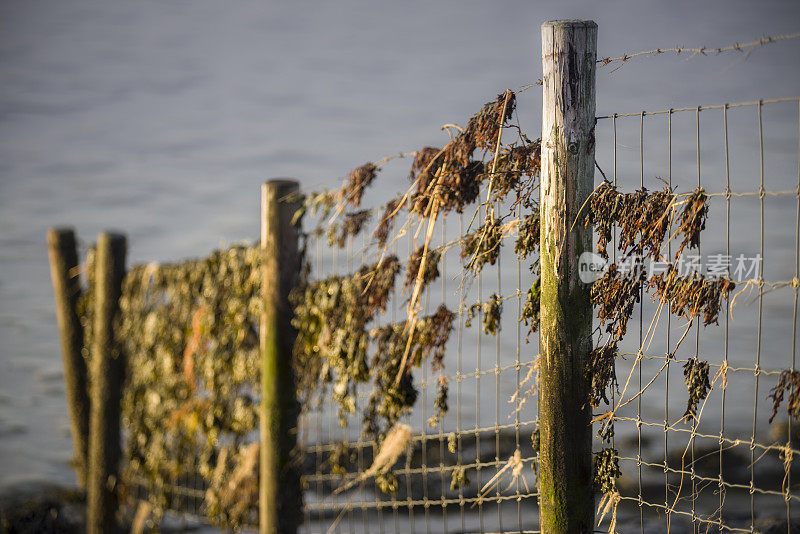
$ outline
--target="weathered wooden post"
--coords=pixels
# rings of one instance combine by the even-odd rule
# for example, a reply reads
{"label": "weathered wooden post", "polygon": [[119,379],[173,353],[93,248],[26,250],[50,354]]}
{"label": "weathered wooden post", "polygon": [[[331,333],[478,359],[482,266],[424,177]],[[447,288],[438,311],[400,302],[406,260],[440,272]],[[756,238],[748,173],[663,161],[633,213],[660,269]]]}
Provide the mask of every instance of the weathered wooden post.
{"label": "weathered wooden post", "polygon": [[592,533],[594,520],[591,449],[592,439],[587,385],[584,374],[592,345],[591,336],[592,314],[589,286],[580,281],[578,257],[593,246],[591,228],[584,228],[585,209],[578,214],[593,189],[594,163],[595,83],[597,25],[592,21],[547,21],[542,27],[543,104],[541,193],[541,269],[539,426],[541,439],[539,462],[539,497],[541,532],[548,533]]}
{"label": "weathered wooden post", "polygon": [[118,506],[116,492],[120,455],[120,414],[121,390],[124,372],[124,361],[114,341],[114,321],[119,312],[119,300],[122,282],[125,271],[126,239],[122,234],[103,233],[98,237],[95,265],[95,291],[93,340],[90,359],[91,405],[89,447],[89,463],[87,505],[87,533],[97,534],[117,531],[116,514]]}
{"label": "weathered wooden post", "polygon": [[291,324],[292,310],[289,301],[289,292],[298,282],[300,263],[298,248],[298,231],[292,223],[293,215],[299,206],[296,197],[299,187],[298,182],[291,180],[272,180],[262,185],[261,227],[262,271],[262,294],[264,309],[260,325],[261,375],[262,393],[260,411],[260,451],[259,518],[260,533],[295,533],[300,523],[302,495],[299,483],[299,473],[291,458],[297,441],[297,426],[298,406],[292,360],[292,349],[296,334]]}
{"label": "weathered wooden post", "polygon": [[50,265],[63,360],[66,398],[70,419],[74,453],[74,462],[79,488],[86,488],[87,453],[89,426],[89,402],[86,363],[82,354],[84,335],[77,312],[77,303],[81,293],[75,233],[72,228],[51,228],[47,234]]}

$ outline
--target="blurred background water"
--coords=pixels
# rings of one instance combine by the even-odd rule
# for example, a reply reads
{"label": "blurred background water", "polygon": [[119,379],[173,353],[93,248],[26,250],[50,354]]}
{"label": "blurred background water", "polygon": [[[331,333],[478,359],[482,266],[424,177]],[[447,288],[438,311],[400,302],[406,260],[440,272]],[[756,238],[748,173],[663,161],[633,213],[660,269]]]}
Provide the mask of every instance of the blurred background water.
{"label": "blurred background water", "polygon": [[[517,89],[541,77],[540,23],[553,18],[589,18],[599,23],[598,55],[607,56],[676,45],[716,47],[799,29],[800,4],[786,1],[666,2],[435,2],[282,2],[144,1],[136,2],[5,0],[0,1],[0,456],[0,485],[35,479],[74,483],[68,463],[71,450],[45,238],[47,227],[69,223],[87,243],[104,229],[119,229],[130,236],[129,262],[167,261],[202,255],[221,244],[258,237],[259,182],[274,176],[295,176],[305,187],[334,186],[349,170],[366,161],[447,141],[440,125],[465,120],[504,88]],[[597,115],[800,95],[800,39],[768,45],[750,54],[696,57],[666,55],[598,69]],[[770,189],[791,189],[797,186],[797,105],[766,110]],[[784,279],[794,271],[794,202],[780,199],[769,205],[767,225],[777,236],[770,242],[774,279]],[[758,189],[753,110],[742,119],[742,139],[734,142],[740,190]],[[785,366],[792,348],[790,302],[775,306],[766,331],[775,368]],[[617,140],[620,182],[638,187],[638,122],[621,127]],[[691,189],[696,171],[692,123],[686,123],[682,149],[673,153],[675,180]],[[722,189],[720,113],[704,144],[703,175]],[[757,251],[758,201],[744,201],[731,231]],[[541,121],[539,88],[520,95],[519,116],[523,129],[537,137]],[[384,194],[405,188],[409,160],[388,164],[377,186]],[[664,175],[664,122],[652,127],[656,153],[648,152],[648,181]],[[609,121],[598,124],[598,161],[608,174],[611,153]],[[749,393],[741,408],[731,408],[745,431],[752,411],[752,387],[742,386]],[[720,250],[722,233],[717,231],[708,248]],[[753,339],[756,330],[742,325],[743,338]],[[721,347],[718,331],[707,346]],[[752,359],[750,347],[741,346],[742,357]],[[486,411],[493,420],[496,406],[490,402]]]}

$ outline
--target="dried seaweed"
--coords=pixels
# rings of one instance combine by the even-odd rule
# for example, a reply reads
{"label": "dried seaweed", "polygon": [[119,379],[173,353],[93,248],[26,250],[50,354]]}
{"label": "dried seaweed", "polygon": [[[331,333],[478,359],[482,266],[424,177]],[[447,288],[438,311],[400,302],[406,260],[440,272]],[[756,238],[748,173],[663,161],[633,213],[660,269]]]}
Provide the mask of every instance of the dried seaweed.
{"label": "dried seaweed", "polygon": [[451,491],[456,491],[463,488],[469,486],[470,482],[466,474],[464,466],[457,466],[453,471],[451,477],[451,482],[450,487]]}
{"label": "dried seaweed", "polygon": [[423,193],[427,188],[436,173],[438,166],[434,167],[435,161],[439,161],[438,156],[442,149],[434,147],[424,147],[418,150],[412,164],[409,176],[410,181],[414,181],[418,179],[424,186],[417,189]]}
{"label": "dried seaweed", "polygon": [[430,427],[434,428],[440,424],[441,420],[449,410],[448,403],[448,383],[447,379],[444,375],[440,375],[438,379],[438,386],[437,395],[434,401],[434,415],[430,417],[427,421]]}
{"label": "dried seaweed", "polygon": [[540,242],[540,215],[539,210],[535,210],[526,216],[519,226],[519,234],[515,244],[515,252],[520,260],[524,260],[532,253],[538,249]]}
{"label": "dried seaweed", "polygon": [[[411,202],[411,211],[420,214],[424,214],[430,201],[436,198],[438,202],[439,210],[444,213],[455,210],[459,213],[463,212],[464,207],[474,202],[478,197],[480,185],[485,176],[484,164],[479,161],[469,161],[463,165],[456,167],[431,167],[421,175]],[[438,180],[435,185],[431,185],[434,179],[433,173],[439,176]],[[438,164],[438,158],[434,164]]]}
{"label": "dried seaweed", "polygon": [[719,312],[722,297],[726,297],[735,287],[735,283],[725,277],[713,278],[708,278],[696,273],[686,276],[681,276],[673,265],[669,265],[665,272],[651,277],[649,283],[656,291],[656,297],[669,303],[671,313],[681,316],[691,320],[702,313],[704,324],[718,323]]}
{"label": "dried seaweed", "polygon": [[360,207],[361,202],[364,190],[371,184],[377,175],[378,167],[372,163],[368,162],[352,171],[349,175],[346,183],[341,192],[342,198],[345,204],[350,204],[354,207]]}
{"label": "dried seaweed", "polygon": [[487,301],[474,304],[468,309],[465,324],[467,328],[471,327],[472,321],[479,312],[482,317],[482,330],[487,335],[495,335],[501,330],[500,322],[502,311],[502,299],[497,294],[493,294]]}
{"label": "dried seaweed", "polygon": [[667,188],[649,194],[645,187],[632,193],[619,193],[611,182],[604,181],[595,191],[590,200],[590,213],[586,220],[585,225],[593,224],[598,235],[597,253],[608,259],[607,247],[611,239],[614,226],[620,226],[620,232],[618,248],[623,254],[651,255],[654,259],[661,259],[660,249],[671,223],[670,213],[674,198],[673,193]]}
{"label": "dried seaweed", "polygon": [[346,213],[345,218],[340,228],[340,232],[337,238],[336,243],[340,248],[344,247],[348,237],[355,237],[362,231],[371,216],[371,210],[366,209],[358,211]]}
{"label": "dried seaweed", "polygon": [[433,281],[437,279],[440,275],[438,267],[441,257],[441,253],[436,249],[430,249],[425,253],[424,246],[419,246],[412,254],[408,260],[404,285],[406,289],[413,288],[420,273],[420,268],[423,256],[425,254],[425,264],[421,274],[422,281],[420,291],[422,291]]}
{"label": "dried seaweed", "polygon": [[295,312],[293,323],[298,332],[294,349],[294,360],[298,366],[299,388],[302,398],[307,399],[314,391],[318,382],[334,382],[333,398],[339,406],[340,421],[344,422],[347,415],[355,410],[354,388],[356,383],[365,382],[370,375],[367,352],[370,338],[366,327],[379,312],[384,312],[401,265],[396,257],[390,256],[375,264],[362,267],[358,272],[348,276],[334,276],[305,286],[293,292],[290,296]]}
{"label": "dried seaweed", "polygon": [[376,264],[362,267],[358,273],[367,286],[362,293],[364,297],[363,301],[366,308],[366,312],[368,316],[374,316],[376,312],[385,312],[389,297],[394,289],[395,279],[400,269],[400,262],[396,256],[392,255],[386,257]]}
{"label": "dried seaweed", "polygon": [[377,241],[379,247],[383,248],[386,244],[390,232],[394,223],[398,209],[402,201],[401,197],[388,201],[385,207],[384,211],[373,235],[373,236]]}
{"label": "dried seaweed", "polygon": [[462,249],[460,255],[461,259],[465,262],[465,268],[477,275],[483,268],[486,263],[493,265],[495,264],[500,253],[500,248],[502,245],[502,233],[498,219],[492,218],[472,233],[464,236],[462,242]]}
{"label": "dried seaweed", "polygon": [[493,176],[492,201],[502,201],[510,191],[519,191],[522,176],[538,176],[540,172],[540,164],[541,143],[539,139],[525,145],[502,148],[498,154]]}
{"label": "dried seaweed", "polygon": [[541,278],[537,278],[528,292],[525,304],[521,314],[520,321],[524,321],[525,325],[530,327],[529,334],[538,331],[539,325],[540,298],[541,294]]}
{"label": "dried seaweed", "polygon": [[[310,212],[314,215],[320,214],[322,218],[327,217],[336,204],[336,196],[335,192],[326,191],[319,193],[309,193],[303,196],[300,206],[293,216],[292,223],[299,227],[305,214]],[[320,233],[321,228],[317,228],[314,233]]]}
{"label": "dried seaweed", "polygon": [[594,408],[598,407],[601,400],[608,406],[609,400],[606,394],[608,388],[616,384],[615,363],[615,359],[618,354],[617,341],[612,343],[594,348],[590,353],[586,371],[587,377],[587,381],[590,385],[590,405]]}
{"label": "dried seaweed", "polygon": [[612,264],[600,279],[594,282],[591,287],[591,298],[593,306],[597,309],[597,315],[602,325],[607,323],[606,330],[615,339],[621,339],[627,331],[627,323],[633,313],[634,305],[639,302],[644,280],[644,273],[639,264],[634,267],[634,273],[630,275],[621,272],[616,264]]}
{"label": "dried seaweed", "polygon": [[[257,496],[254,458],[249,448],[258,419],[257,408],[258,387],[252,381],[259,371],[258,322],[261,311],[260,278],[261,251],[256,247],[236,246],[213,253],[205,258],[168,265],[137,265],[129,270],[123,281],[117,339],[127,361],[127,376],[121,407],[126,434],[124,448],[127,460],[120,482],[123,487],[136,480],[145,484],[157,518],[169,504],[169,487],[181,477],[200,474],[210,486],[206,497],[208,517],[216,524],[233,528],[250,512]],[[92,291],[88,291],[83,311],[92,313]]]}
{"label": "dried seaweed", "polygon": [[686,201],[679,219],[679,232],[684,236],[674,258],[678,258],[685,247],[694,248],[698,248],[700,243],[700,232],[704,229],[709,207],[706,205],[707,197],[703,188],[697,188],[689,197]]}
{"label": "dried seaweed", "polygon": [[607,493],[616,491],[616,479],[622,476],[619,466],[617,450],[612,448],[605,448],[595,453],[593,460],[594,486],[599,489],[601,493]]}
{"label": "dried seaweed", "polygon": [[[452,331],[455,315],[442,304],[434,314],[419,319],[409,345],[409,329],[407,321],[388,325],[371,331],[371,335],[376,344],[376,348],[370,364],[375,386],[370,396],[364,416],[364,433],[369,436],[378,435],[380,431],[379,418],[384,419],[387,426],[391,426],[414,405],[418,394],[410,370],[411,366],[419,367],[429,357],[434,372],[442,370],[445,346]],[[410,356],[404,369],[400,369],[407,344],[410,348]],[[400,382],[396,381],[397,375],[401,377]]]}
{"label": "dried seaweed", "polygon": [[[418,151],[411,169],[410,178],[417,181],[416,190],[411,202],[411,211],[420,214],[425,214],[429,204],[435,197],[438,201],[439,210],[444,214],[452,210],[462,213],[465,206],[475,201],[478,195],[479,186],[487,174],[483,162],[471,159],[476,149],[495,150],[501,126],[512,117],[515,106],[515,96],[510,90],[498,95],[497,99],[484,105],[481,110],[470,119],[466,127],[442,150],[426,147]],[[523,172],[535,164],[524,162],[525,150],[519,148],[510,156],[508,165],[517,166],[511,174]],[[529,148],[528,158],[532,159],[533,148]]]}
{"label": "dried seaweed", "polygon": [[785,393],[788,390],[789,396],[787,406],[787,413],[795,419],[800,420],[800,371],[794,370],[783,370],[780,374],[776,386],[772,388],[771,393],[768,398],[773,399],[773,410],[769,422],[771,423],[776,416],[780,406],[784,399]]}
{"label": "dried seaweed", "polygon": [[697,408],[700,402],[706,398],[711,388],[709,377],[710,366],[707,362],[696,359],[689,359],[684,366],[684,372],[685,381],[689,394],[689,398],[687,402],[687,408],[684,417],[690,417],[697,421]]}

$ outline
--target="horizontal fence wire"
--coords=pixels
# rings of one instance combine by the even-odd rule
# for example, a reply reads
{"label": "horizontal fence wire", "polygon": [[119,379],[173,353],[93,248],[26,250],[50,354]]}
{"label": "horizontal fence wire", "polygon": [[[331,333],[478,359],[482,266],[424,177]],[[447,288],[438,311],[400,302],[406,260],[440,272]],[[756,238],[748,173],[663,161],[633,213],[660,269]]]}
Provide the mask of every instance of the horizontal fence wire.
{"label": "horizontal fence wire", "polygon": [[[784,142],[773,152],[764,146],[764,108],[783,106],[776,127],[785,135],[787,116],[797,116],[800,97],[598,116],[597,135],[598,186],[604,174],[623,191],[667,186],[683,194],[703,186],[710,201],[709,227],[702,232],[700,253],[759,254],[761,261],[758,272],[741,281],[727,302],[718,327],[694,324],[680,347],[676,346],[687,324],[642,296],[638,309],[639,340],[621,347],[617,371],[621,383],[609,407],[617,432],[612,440],[622,471],[616,515],[620,531],[647,531],[660,528],[684,531],[756,532],[761,517],[782,519],[793,529],[792,504],[800,499],[795,481],[800,445],[790,418],[779,416],[771,426],[768,394],[782,371],[795,369],[798,284],[798,214],[800,210],[799,148]],[[330,405],[307,410],[303,418],[307,532],[325,532],[335,522],[335,532],[538,532],[536,480],[534,469],[480,491],[504,467],[515,450],[521,450],[523,463],[533,466],[537,458],[530,444],[536,425],[536,397],[530,383],[538,352],[536,335],[527,344],[520,320],[523,300],[532,279],[520,260],[501,253],[501,266],[481,272],[468,292],[458,294],[454,277],[461,269],[452,250],[467,230],[463,215],[457,229],[448,219],[436,244],[443,252],[440,300],[452,304],[458,326],[448,347],[444,376],[451,385],[450,412],[432,429],[426,423],[436,382],[423,365],[418,406],[405,420],[414,430],[410,454],[393,469],[401,485],[396,495],[385,495],[370,481],[359,490],[332,496],[333,490],[370,466],[378,443],[361,437],[356,419],[340,429]],[[366,261],[366,236],[358,248],[351,243],[343,250],[329,249],[322,233],[309,235],[309,251],[313,251],[315,277],[351,272]],[[469,305],[484,300],[493,291],[516,316],[503,321],[502,335],[491,339],[478,329],[463,326]],[[708,360],[713,387],[693,423],[683,417],[688,395],[681,371],[689,360]],[[790,236],[791,249],[774,264],[764,237],[770,237],[765,218],[769,213]],[[786,295],[784,320],[764,338],[764,301]],[[351,459],[345,474],[330,472],[329,457],[345,450]],[[743,141],[748,125],[735,116],[736,154],[732,156],[730,117],[748,112],[752,113],[748,143]],[[470,485],[451,492],[448,487],[454,472],[462,469],[468,474]],[[383,321],[398,322],[406,318],[395,298]],[[410,238],[408,244],[395,242],[392,252],[400,256],[415,249]],[[764,161],[768,152],[776,179],[769,180]],[[656,143],[663,163],[651,166]],[[715,127],[718,147],[705,140],[711,136]],[[652,134],[656,119],[661,121],[661,134]],[[367,394],[359,391],[358,403],[365,403]],[[779,204],[770,212],[765,206],[771,201]],[[798,136],[798,120],[789,135]],[[755,160],[745,158],[746,146]],[[596,437],[595,451],[604,446]]]}
{"label": "horizontal fence wire", "polygon": [[[709,227],[702,233],[700,254],[721,253],[731,258],[742,252],[759,256],[758,270],[740,284],[728,300],[719,327],[693,325],[689,343],[677,350],[675,346],[685,324],[642,298],[638,312],[639,341],[620,353],[620,382],[633,381],[638,399],[613,416],[623,477],[619,507],[639,511],[637,531],[686,525],[693,531],[753,532],[765,527],[761,520],[785,520],[787,533],[800,524],[792,509],[800,497],[796,480],[799,440],[791,417],[780,416],[770,425],[771,403],[767,397],[782,371],[796,369],[800,188],[800,99],[795,97],[637,113],[617,113],[598,117],[598,162],[610,168],[611,181],[623,189],[676,187],[683,190],[703,186],[710,199]],[[697,421],[687,422],[682,416],[686,392],[679,371],[690,360],[709,360],[712,390],[700,407]],[[772,107],[770,136],[765,135],[765,112]],[[664,399],[660,418],[655,404],[659,389]],[[614,409],[632,396],[629,392],[623,399],[616,396]],[[654,345],[664,348],[661,354],[653,352]],[[780,146],[770,151],[767,140]]]}
{"label": "horizontal fence wire", "polygon": [[[512,290],[502,293],[502,265],[494,267],[497,275],[486,281],[490,269],[478,274],[469,291],[456,291],[462,268],[453,249],[467,232],[468,217],[460,216],[456,227],[451,218],[442,223],[437,242],[430,244],[442,253],[440,292],[431,287],[423,298],[423,315],[432,312],[431,299],[441,299],[456,314],[456,325],[448,347],[444,373],[431,378],[425,364],[418,373],[420,395],[413,413],[403,419],[414,429],[410,455],[391,470],[400,482],[397,494],[385,495],[370,481],[359,491],[334,496],[330,493],[353,475],[368,469],[378,443],[361,438],[357,421],[340,430],[328,405],[305,413],[302,430],[306,444],[306,513],[305,532],[324,532],[338,519],[335,532],[447,532],[496,531],[535,532],[535,475],[529,467],[513,482],[510,475],[484,491],[480,491],[519,449],[522,464],[532,465],[535,457],[531,439],[536,426],[535,416],[513,408],[523,403],[522,394],[511,404],[508,399],[523,388],[517,387],[529,374],[537,353],[536,340],[526,347],[519,320],[525,295],[521,288],[523,279],[529,287],[527,271],[516,258],[507,270],[516,274]],[[329,249],[321,232],[311,232],[307,249],[313,258],[313,272],[316,280],[330,274],[353,272],[362,263],[367,263],[364,236],[360,248],[350,243],[343,250]],[[468,330],[465,325],[468,307],[485,299],[487,288],[492,290],[510,311],[502,326],[512,333],[511,347],[501,345],[500,336],[492,341],[474,325]],[[432,411],[434,389],[442,378],[450,384],[449,413],[433,427],[426,423]],[[327,457],[345,449],[352,460],[348,476],[330,472]],[[406,319],[399,287],[387,312],[379,321],[395,323]],[[415,249],[412,238],[395,242],[390,252],[401,257]],[[455,473],[463,474],[470,481],[455,488],[450,486]],[[366,394],[359,390],[358,403],[366,402]],[[510,232],[504,239],[516,237]]]}
{"label": "horizontal fence wire", "polygon": [[[596,130],[597,186],[606,177],[623,192],[668,187],[682,195],[702,186],[709,198],[708,226],[702,233],[699,255],[759,256],[758,269],[739,281],[716,326],[689,325],[642,295],[635,316],[639,337],[633,328],[620,349],[615,371],[621,384],[612,391],[610,405],[596,408],[596,418],[608,413],[616,428],[611,441],[622,470],[616,514],[619,531],[670,530],[754,532],[763,527],[762,519],[782,519],[790,532],[797,524],[799,442],[798,428],[782,407],[772,424],[769,394],[783,371],[796,371],[798,294],[800,286],[800,97],[599,115]],[[359,420],[352,414],[340,428],[334,405],[326,401],[304,407],[300,431],[305,502],[303,531],[368,532],[538,532],[535,431],[537,427],[536,367],[538,352],[538,335],[528,336],[521,318],[525,297],[535,277],[512,252],[515,233],[507,232],[498,264],[484,270],[463,290],[457,247],[471,228],[468,214],[442,222],[433,245],[442,253],[439,288],[429,287],[422,301],[423,314],[431,313],[440,299],[455,313],[455,329],[447,346],[444,372],[433,377],[425,364],[418,372],[418,406],[402,420],[413,429],[409,451],[392,470],[399,483],[397,493],[383,494],[373,478],[356,488],[335,495],[334,490],[370,468],[379,444],[363,437]],[[348,241],[343,249],[329,246],[323,232],[310,231],[305,239],[314,281],[333,274],[352,273],[368,261],[368,234]],[[203,517],[207,482],[200,475],[179,479],[169,489],[166,509],[193,517]],[[708,361],[712,389],[700,405],[696,421],[683,417],[688,395],[682,371],[689,361]],[[470,306],[484,302],[493,293],[505,307],[499,335],[489,336],[477,325],[465,326]],[[377,327],[406,320],[402,291],[398,284],[386,314],[377,319]],[[430,426],[439,380],[449,383],[449,413]],[[418,245],[411,236],[391,244],[391,252],[403,258]],[[368,384],[356,393],[356,413],[368,403]],[[144,482],[130,489],[137,499],[147,500]],[[516,453],[524,467],[515,477],[509,467]],[[610,261],[617,264],[618,231],[614,236]],[[596,437],[595,453],[606,446]],[[452,482],[458,473],[464,477],[458,485]],[[725,274],[735,274],[731,263]]]}

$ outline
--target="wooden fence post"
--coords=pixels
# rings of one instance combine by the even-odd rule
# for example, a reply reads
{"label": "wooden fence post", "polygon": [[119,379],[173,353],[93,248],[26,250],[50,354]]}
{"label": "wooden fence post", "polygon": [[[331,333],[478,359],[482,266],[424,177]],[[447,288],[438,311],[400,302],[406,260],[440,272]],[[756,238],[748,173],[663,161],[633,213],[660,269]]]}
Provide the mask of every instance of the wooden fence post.
{"label": "wooden fence post", "polygon": [[93,345],[91,349],[91,400],[87,510],[87,532],[91,534],[114,532],[119,528],[116,522],[117,503],[116,488],[120,456],[120,416],[121,390],[124,372],[124,361],[114,341],[114,321],[119,312],[119,300],[122,282],[125,271],[126,239],[124,235],[103,233],[98,238],[96,256]]}
{"label": "wooden fence post", "polygon": [[299,188],[298,182],[291,180],[272,180],[262,185],[261,226],[261,247],[263,255],[262,276],[262,294],[264,309],[260,325],[261,377],[262,391],[260,417],[259,525],[261,534],[295,533],[300,523],[302,495],[299,484],[299,473],[291,459],[297,440],[298,406],[292,360],[292,349],[296,334],[291,324],[292,310],[288,298],[290,290],[297,284],[300,267],[297,230],[291,221],[298,206],[295,196]]}
{"label": "wooden fence post", "polygon": [[75,233],[72,228],[52,228],[47,232],[47,237],[51,274],[54,291],[57,318],[62,352],[66,398],[70,419],[74,453],[74,462],[78,485],[83,490],[86,486],[87,453],[89,426],[89,404],[86,363],[82,354],[84,339],[83,331],[77,312],[77,303],[81,293]]}
{"label": "wooden fence post", "polygon": [[541,440],[539,460],[539,498],[541,529],[542,533],[588,533],[593,531],[594,514],[591,448],[592,436],[590,420],[591,414],[585,371],[591,348],[592,311],[589,286],[579,281],[578,258],[585,251],[592,251],[592,228],[584,228],[585,209],[580,210],[593,190],[594,162],[595,83],[597,25],[592,21],[549,21],[542,25],[543,103],[541,194],[541,268],[539,428]]}

